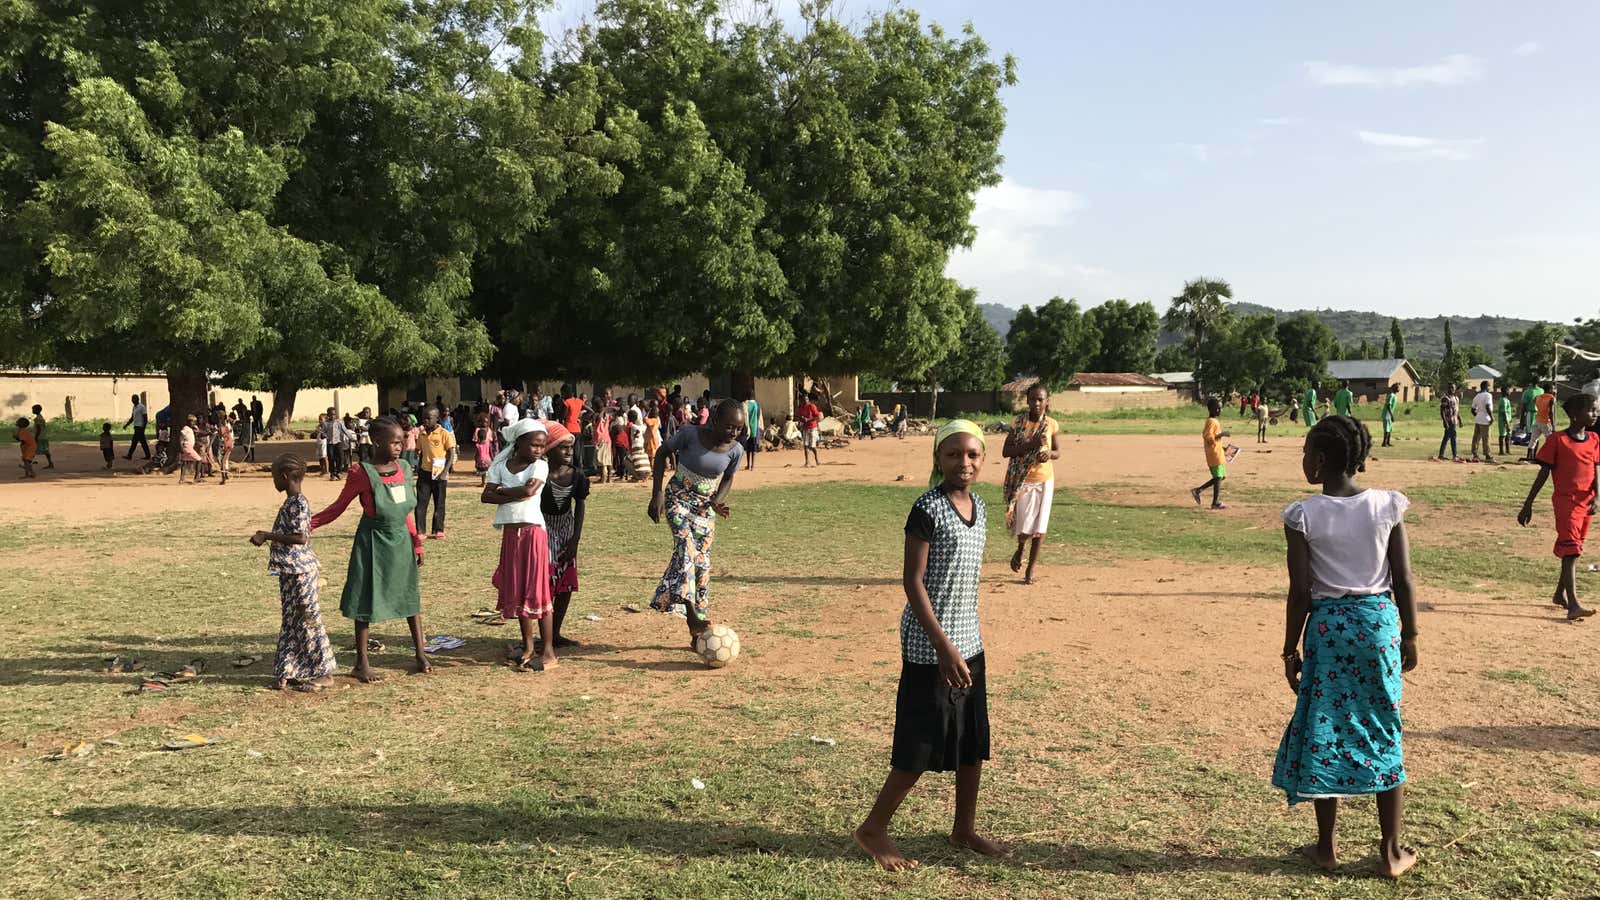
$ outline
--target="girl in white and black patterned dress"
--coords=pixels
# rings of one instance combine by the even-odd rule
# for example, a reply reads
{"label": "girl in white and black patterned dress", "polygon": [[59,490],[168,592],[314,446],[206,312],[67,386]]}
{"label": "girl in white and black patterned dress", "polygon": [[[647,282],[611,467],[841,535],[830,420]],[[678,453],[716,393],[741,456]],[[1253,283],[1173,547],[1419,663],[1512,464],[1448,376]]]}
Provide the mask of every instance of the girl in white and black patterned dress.
{"label": "girl in white and black patterned dress", "polygon": [[983,761],[991,755],[984,658],[978,615],[978,590],[986,533],[984,500],[971,490],[981,468],[986,448],[980,427],[958,419],[940,428],[935,441],[935,486],[916,501],[905,525],[905,558],[903,578],[907,600],[900,627],[903,664],[897,699],[891,770],[865,822],[854,833],[855,840],[886,870],[895,871],[918,865],[901,853],[888,833],[892,817],[924,771],[956,771],[957,794],[952,843],[992,857],[1006,855],[1008,850],[976,832],[976,803]]}
{"label": "girl in white and black patterned dress", "polygon": [[541,508],[545,518],[548,541],[553,600],[552,641],[557,649],[572,646],[578,643],[561,635],[561,627],[570,604],[572,593],[578,589],[577,553],[582,534],[586,501],[590,491],[589,480],[583,471],[572,463],[576,440],[564,426],[553,421],[547,424],[548,437],[546,455],[550,470],[541,498]]}

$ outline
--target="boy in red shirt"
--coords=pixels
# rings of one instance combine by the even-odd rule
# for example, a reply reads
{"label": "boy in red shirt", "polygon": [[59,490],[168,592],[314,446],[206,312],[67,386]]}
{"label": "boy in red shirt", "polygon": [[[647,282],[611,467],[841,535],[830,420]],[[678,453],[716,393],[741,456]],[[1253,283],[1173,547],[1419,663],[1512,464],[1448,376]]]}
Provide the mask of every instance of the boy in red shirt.
{"label": "boy in red shirt", "polygon": [[1594,611],[1579,606],[1575,593],[1574,570],[1596,508],[1597,467],[1600,463],[1600,437],[1589,431],[1596,419],[1595,397],[1585,392],[1568,397],[1562,405],[1570,420],[1567,429],[1548,438],[1534,455],[1541,469],[1517,518],[1519,525],[1526,526],[1531,521],[1534,501],[1546,482],[1553,477],[1555,484],[1553,496],[1557,538],[1553,552],[1562,562],[1561,574],[1551,602],[1566,609],[1569,622],[1592,616]]}
{"label": "boy in red shirt", "polygon": [[810,467],[813,457],[820,468],[820,457],[818,453],[819,430],[821,414],[819,409],[808,396],[796,411],[802,438],[804,467]]}

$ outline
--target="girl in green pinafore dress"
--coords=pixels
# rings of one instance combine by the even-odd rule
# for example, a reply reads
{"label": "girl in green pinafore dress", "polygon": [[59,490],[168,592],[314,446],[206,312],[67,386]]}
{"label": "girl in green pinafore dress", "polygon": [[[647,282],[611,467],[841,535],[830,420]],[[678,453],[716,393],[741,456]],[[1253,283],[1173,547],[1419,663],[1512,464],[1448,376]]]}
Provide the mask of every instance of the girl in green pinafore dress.
{"label": "girl in green pinafore dress", "polygon": [[349,472],[338,500],[312,518],[313,531],[338,518],[353,500],[360,498],[363,513],[355,533],[340,611],[355,623],[357,661],[351,675],[364,683],[380,680],[368,667],[368,638],[370,623],[406,618],[415,648],[417,673],[430,672],[422,634],[418,569],[423,563],[423,546],[411,515],[417,499],[413,469],[401,459],[404,431],[398,423],[385,417],[371,423],[372,458]]}

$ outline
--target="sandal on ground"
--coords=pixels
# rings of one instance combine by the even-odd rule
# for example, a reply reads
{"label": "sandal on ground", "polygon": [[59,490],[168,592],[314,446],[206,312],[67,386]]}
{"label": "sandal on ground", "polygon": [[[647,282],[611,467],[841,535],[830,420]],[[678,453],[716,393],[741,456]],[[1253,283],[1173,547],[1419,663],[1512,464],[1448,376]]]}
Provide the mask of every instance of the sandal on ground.
{"label": "sandal on ground", "polygon": [[189,749],[222,743],[224,739],[217,737],[208,737],[197,733],[184,736],[164,743],[161,749],[171,751]]}
{"label": "sandal on ground", "polygon": [[1225,510],[1228,508],[1225,504],[1219,503],[1215,503],[1211,505],[1210,509],[1215,510]]}

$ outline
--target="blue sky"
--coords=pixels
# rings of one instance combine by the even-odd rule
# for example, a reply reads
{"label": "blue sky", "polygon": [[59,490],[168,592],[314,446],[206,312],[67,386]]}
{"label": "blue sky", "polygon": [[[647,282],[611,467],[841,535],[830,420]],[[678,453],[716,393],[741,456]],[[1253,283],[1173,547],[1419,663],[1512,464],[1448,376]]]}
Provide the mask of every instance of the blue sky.
{"label": "blue sky", "polygon": [[[1600,182],[1591,171],[1600,158],[1599,56],[1600,4],[1580,2],[1233,3],[922,0],[904,4],[953,30],[969,19],[996,53],[1017,56],[1020,84],[1006,92],[1005,182],[977,197],[978,241],[951,260],[950,274],[979,289],[982,300],[1018,306],[1064,295],[1090,307],[1112,297],[1154,301],[1161,310],[1187,277],[1226,277],[1238,298],[1281,308],[1353,308],[1403,316],[1502,314],[1562,320],[1600,315]],[[567,0],[550,21],[571,24],[581,0]],[[885,4],[847,0],[845,19]]]}

